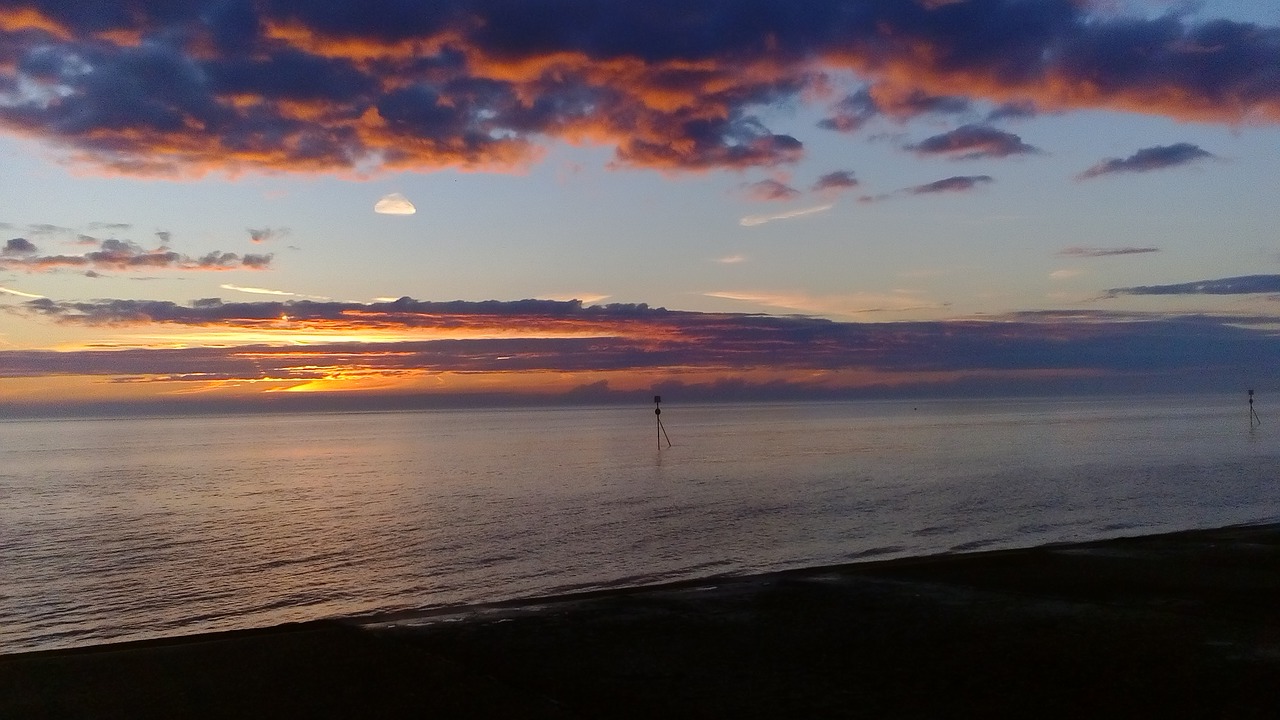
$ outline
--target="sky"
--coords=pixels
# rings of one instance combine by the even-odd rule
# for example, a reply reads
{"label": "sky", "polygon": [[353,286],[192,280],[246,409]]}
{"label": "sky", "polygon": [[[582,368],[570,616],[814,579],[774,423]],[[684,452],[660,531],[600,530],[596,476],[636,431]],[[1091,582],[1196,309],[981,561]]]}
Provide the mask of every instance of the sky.
{"label": "sky", "polygon": [[660,391],[669,400],[807,398],[1279,390],[1280,346],[1280,6],[1270,0],[1167,2],[1132,0],[662,0],[642,3],[601,0],[192,0],[188,1],[0,0],[0,407],[13,411],[114,407],[353,407],[510,401],[632,401]]}

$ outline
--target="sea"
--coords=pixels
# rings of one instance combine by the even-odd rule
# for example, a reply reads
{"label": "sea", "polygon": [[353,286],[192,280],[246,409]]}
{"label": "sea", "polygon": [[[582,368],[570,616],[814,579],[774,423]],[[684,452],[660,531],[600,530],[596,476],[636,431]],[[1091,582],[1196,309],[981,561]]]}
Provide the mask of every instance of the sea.
{"label": "sea", "polygon": [[220,415],[0,421],[0,653],[71,647],[328,618],[374,619],[467,604],[827,565],[1280,521],[1280,414],[1252,424],[1244,397],[1135,397],[682,405],[668,397],[659,421],[651,406]]}

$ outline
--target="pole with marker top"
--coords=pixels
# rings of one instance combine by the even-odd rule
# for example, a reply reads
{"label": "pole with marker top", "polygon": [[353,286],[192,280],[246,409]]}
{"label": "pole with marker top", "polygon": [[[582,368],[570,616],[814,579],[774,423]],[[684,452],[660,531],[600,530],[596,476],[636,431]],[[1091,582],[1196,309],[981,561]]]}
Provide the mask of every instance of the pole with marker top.
{"label": "pole with marker top", "polygon": [[657,435],[658,449],[661,450],[664,436],[667,442],[667,446],[671,448],[671,443],[662,422],[660,405],[661,399],[660,395],[654,395],[655,409],[655,414],[657,421]]}

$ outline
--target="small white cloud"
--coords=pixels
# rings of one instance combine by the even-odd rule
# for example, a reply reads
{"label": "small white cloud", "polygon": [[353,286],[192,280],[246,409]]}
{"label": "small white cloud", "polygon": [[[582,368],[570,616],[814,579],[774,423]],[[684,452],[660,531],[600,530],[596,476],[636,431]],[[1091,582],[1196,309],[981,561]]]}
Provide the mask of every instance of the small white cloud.
{"label": "small white cloud", "polygon": [[731,291],[702,293],[707,297],[744,302],[814,315],[831,316],[860,316],[868,314],[895,313],[908,313],[924,311],[939,311],[948,307],[948,303],[939,303],[919,296],[909,290],[895,290],[889,293],[856,293],[844,295],[816,296],[800,293],[744,292]]}
{"label": "small white cloud", "polygon": [[295,293],[283,291],[252,287],[244,287],[231,284],[221,284],[219,288],[223,289],[252,294],[277,295],[280,296],[294,296]]}
{"label": "small white cloud", "polygon": [[745,226],[754,226],[764,224],[772,221],[790,219],[823,212],[827,211],[833,208],[834,204],[827,204],[818,206],[793,210],[769,215],[755,215],[743,217],[740,221],[740,225]]}
{"label": "small white cloud", "polygon": [[0,294],[4,294],[13,295],[19,297],[34,299],[42,299],[46,296],[28,293],[0,286]]}
{"label": "small white cloud", "polygon": [[566,302],[574,300],[578,300],[586,307],[612,297],[610,295],[590,293],[561,293],[557,294],[544,295],[544,299],[562,302]]}
{"label": "small white cloud", "polygon": [[1083,273],[1080,269],[1061,269],[1050,272],[1050,277],[1054,279],[1067,279],[1079,276]]}
{"label": "small white cloud", "polygon": [[379,214],[398,215],[411,215],[416,213],[416,207],[406,197],[399,193],[391,193],[380,199],[374,206],[374,211]]}
{"label": "small white cloud", "polygon": [[747,257],[742,255],[731,255],[715,259],[715,262],[722,264],[739,264],[747,261]]}
{"label": "small white cloud", "polygon": [[307,295],[285,291],[254,287],[248,287],[231,284],[221,284],[220,288],[243,293],[278,296],[299,297],[315,300],[329,300],[332,298],[321,296]]}

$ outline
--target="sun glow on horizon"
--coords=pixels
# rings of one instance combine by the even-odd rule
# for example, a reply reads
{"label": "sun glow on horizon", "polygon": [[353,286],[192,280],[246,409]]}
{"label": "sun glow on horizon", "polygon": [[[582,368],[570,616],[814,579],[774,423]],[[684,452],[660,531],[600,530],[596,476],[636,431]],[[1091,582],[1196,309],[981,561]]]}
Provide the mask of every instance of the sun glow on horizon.
{"label": "sun glow on horizon", "polygon": [[[582,339],[616,337],[618,333],[594,329],[550,331],[544,329],[513,327],[480,329],[474,328],[406,328],[381,330],[369,329],[304,327],[299,329],[279,328],[230,328],[203,330],[183,330],[171,332],[127,332],[104,337],[85,344],[64,343],[53,349],[69,352],[90,349],[184,349],[196,347],[227,348],[243,346],[262,346],[279,347],[341,344],[387,344],[444,340],[493,340],[517,338],[534,339],[548,338],[561,339],[577,338]],[[283,316],[280,322],[288,322],[288,316]]]}

